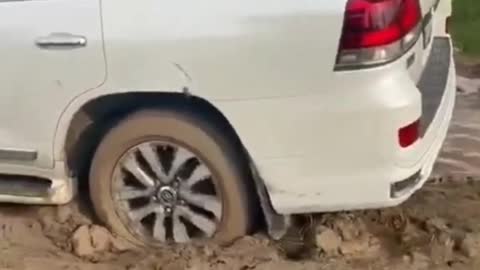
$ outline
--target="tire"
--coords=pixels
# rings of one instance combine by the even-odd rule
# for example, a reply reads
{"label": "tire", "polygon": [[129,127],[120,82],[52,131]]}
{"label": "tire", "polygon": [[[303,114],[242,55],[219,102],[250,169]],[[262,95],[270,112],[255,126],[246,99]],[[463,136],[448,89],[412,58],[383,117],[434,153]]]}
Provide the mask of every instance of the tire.
{"label": "tire", "polygon": [[138,245],[147,246],[159,246],[165,243],[153,243],[139,236],[131,226],[127,224],[117,210],[113,188],[114,170],[118,161],[131,148],[146,141],[157,140],[167,140],[176,142],[190,149],[208,165],[212,173],[212,181],[216,191],[220,195],[222,206],[221,211],[222,215],[215,233],[209,240],[222,245],[228,244],[240,237],[248,233],[253,223],[254,208],[252,201],[251,187],[246,184],[249,176],[245,160],[240,151],[220,133],[205,122],[189,113],[170,110],[143,110],[131,114],[119,122],[105,134],[94,154],[90,171],[89,180],[90,194],[94,208],[99,219],[103,222],[115,233]]}

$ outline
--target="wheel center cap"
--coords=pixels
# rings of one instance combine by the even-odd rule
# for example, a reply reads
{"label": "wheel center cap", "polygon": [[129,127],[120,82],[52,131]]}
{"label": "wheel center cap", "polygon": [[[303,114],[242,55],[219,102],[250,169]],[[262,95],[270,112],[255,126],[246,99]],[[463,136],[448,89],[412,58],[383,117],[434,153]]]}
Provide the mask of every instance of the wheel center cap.
{"label": "wheel center cap", "polygon": [[157,193],[157,197],[162,204],[167,205],[173,205],[176,203],[177,197],[177,192],[173,188],[168,186],[164,186],[159,189]]}

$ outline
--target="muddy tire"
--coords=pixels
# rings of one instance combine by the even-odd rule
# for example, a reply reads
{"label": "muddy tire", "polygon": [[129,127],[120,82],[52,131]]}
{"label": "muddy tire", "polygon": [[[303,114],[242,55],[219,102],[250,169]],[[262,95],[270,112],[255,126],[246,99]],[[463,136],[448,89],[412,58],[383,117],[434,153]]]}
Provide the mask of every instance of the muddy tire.
{"label": "muddy tire", "polygon": [[[119,163],[129,150],[139,145],[154,141],[166,142],[181,146],[193,153],[211,172],[210,179],[221,204],[221,218],[217,219],[215,232],[207,237],[203,237],[200,241],[206,240],[221,244],[227,244],[247,233],[251,227],[253,212],[251,188],[246,184],[249,176],[241,151],[235,147],[221,134],[207,123],[188,113],[176,112],[172,110],[144,110],[132,114],[120,122],[107,132],[97,148],[92,161],[89,178],[90,193],[94,208],[99,218],[115,233],[139,245],[158,246],[177,241],[165,239],[158,241],[158,237],[149,238],[147,233],[156,234],[157,218],[163,214],[161,223],[165,226],[164,231],[165,238],[173,238],[179,234],[177,229],[168,229],[168,222],[173,222],[162,209],[172,210],[160,207],[135,226],[129,218],[131,212],[124,214],[121,209],[133,203],[129,202],[119,203],[116,187],[116,172]],[[155,203],[160,204],[158,196],[166,195],[156,189],[152,197],[141,198],[148,201],[148,205]],[[154,219],[151,231],[142,227],[153,214]],[[180,220],[184,217],[174,216]],[[122,175],[130,175],[123,171]],[[153,174],[151,169],[146,171]],[[193,237],[189,240],[198,240]],[[171,168],[174,161],[172,157]]]}

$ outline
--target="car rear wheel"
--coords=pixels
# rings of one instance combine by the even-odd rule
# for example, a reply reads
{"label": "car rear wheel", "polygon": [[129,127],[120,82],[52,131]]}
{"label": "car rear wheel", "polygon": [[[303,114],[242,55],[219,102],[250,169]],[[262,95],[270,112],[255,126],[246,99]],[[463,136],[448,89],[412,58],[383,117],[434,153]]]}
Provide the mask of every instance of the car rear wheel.
{"label": "car rear wheel", "polygon": [[92,201],[97,214],[114,232],[138,244],[157,246],[169,243],[186,243],[194,241],[212,240],[223,245],[247,233],[252,221],[252,203],[246,182],[248,176],[239,156],[225,137],[203,121],[188,114],[169,110],[147,110],[132,114],[110,130],[105,136],[97,149],[92,161],[89,184]]}

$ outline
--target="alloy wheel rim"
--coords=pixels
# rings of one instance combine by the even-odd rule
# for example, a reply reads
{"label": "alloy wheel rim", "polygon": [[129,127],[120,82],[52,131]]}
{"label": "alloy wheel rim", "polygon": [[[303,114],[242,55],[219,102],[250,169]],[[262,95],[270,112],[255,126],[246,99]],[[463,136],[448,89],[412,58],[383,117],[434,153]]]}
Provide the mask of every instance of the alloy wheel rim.
{"label": "alloy wheel rim", "polygon": [[195,240],[214,237],[222,217],[222,206],[221,199],[215,187],[211,170],[201,158],[185,147],[177,143],[162,141],[150,141],[133,146],[119,159],[114,169],[112,191],[115,209],[120,218],[129,231],[142,240],[151,244],[176,243],[185,243]]}

